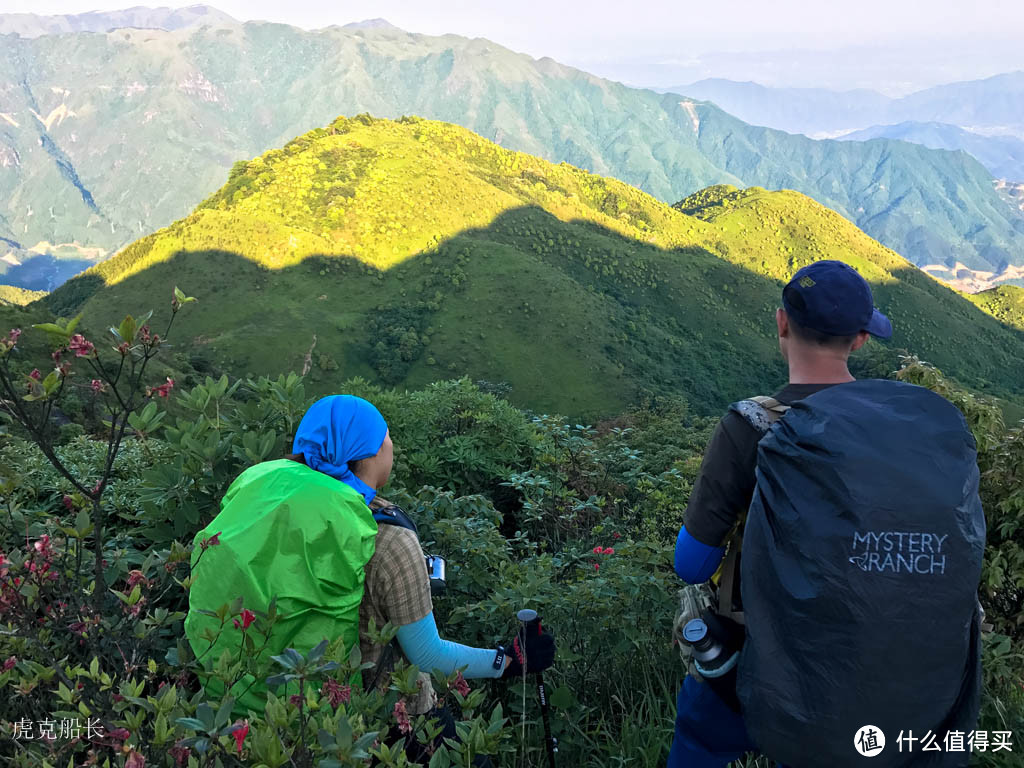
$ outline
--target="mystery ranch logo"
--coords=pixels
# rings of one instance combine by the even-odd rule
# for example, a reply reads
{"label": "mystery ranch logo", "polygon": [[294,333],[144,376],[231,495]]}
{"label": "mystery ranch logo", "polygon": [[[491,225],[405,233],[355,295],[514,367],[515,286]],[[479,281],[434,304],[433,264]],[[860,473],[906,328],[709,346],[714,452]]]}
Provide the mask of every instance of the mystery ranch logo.
{"label": "mystery ranch logo", "polygon": [[882,532],[869,531],[864,533],[858,532],[853,533],[852,553],[848,561],[866,572],[885,572],[902,574],[941,575],[945,573],[946,557],[943,547],[948,538],[948,534],[888,531]]}

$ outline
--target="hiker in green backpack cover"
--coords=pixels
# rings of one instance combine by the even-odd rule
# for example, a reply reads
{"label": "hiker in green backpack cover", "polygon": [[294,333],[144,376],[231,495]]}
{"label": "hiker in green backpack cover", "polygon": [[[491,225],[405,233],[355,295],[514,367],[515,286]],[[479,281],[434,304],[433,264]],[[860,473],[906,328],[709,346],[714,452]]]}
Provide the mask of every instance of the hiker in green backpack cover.
{"label": "hiker in green backpack cover", "polygon": [[[922,388],[891,381],[855,382],[848,368],[848,357],[872,336],[890,339],[893,326],[874,306],[870,286],[852,267],[837,261],[820,261],[801,269],[785,287],[776,320],[780,349],[789,369],[789,383],[774,395],[734,403],[715,429],[691,495],[675,549],[675,572],[687,583],[676,635],[692,666],[679,693],[669,768],[719,768],[773,742],[769,757],[796,767],[859,765],[863,755],[876,756],[875,766],[966,765],[967,756],[922,757],[905,752],[894,734],[931,706],[920,726],[970,729],[977,720],[980,672],[977,590],[984,544],[984,519],[978,496],[975,444],[961,414],[947,401]],[[886,446],[931,430],[937,435],[932,445],[901,445],[902,457],[886,456]],[[941,664],[930,665],[929,641],[952,638]],[[930,612],[910,628],[900,621],[927,601]],[[876,717],[886,719],[890,747],[879,747]],[[718,581],[717,605],[710,589],[697,586]],[[829,738],[812,746],[816,729]],[[914,667],[915,656],[926,666],[900,678]],[[854,680],[846,687],[829,684],[835,679]],[[928,685],[929,693],[914,697],[913,690]],[[742,571],[736,562],[743,541]],[[902,564],[917,563],[913,574]]]}
{"label": "hiker in green backpack cover", "polygon": [[[186,634],[197,657],[210,668],[227,649],[236,655],[252,614],[243,614],[242,623],[224,624],[209,612],[240,597],[244,611],[266,611],[274,598],[277,616],[265,654],[268,658],[290,647],[304,654],[324,640],[343,639],[347,648],[360,643],[363,661],[375,663],[366,684],[386,687],[395,654],[374,643],[369,634],[371,622],[379,629],[388,623],[398,627],[396,639],[399,651],[421,670],[420,695],[406,705],[409,715],[428,714],[436,704],[429,673],[436,669],[447,675],[462,668],[465,678],[512,677],[545,669],[552,664],[555,650],[553,637],[539,628],[518,634],[506,649],[479,649],[441,640],[433,617],[430,578],[415,527],[402,511],[376,496],[391,474],[394,449],[386,422],[373,404],[355,396],[341,395],[322,398],[309,409],[298,426],[291,456],[249,467],[232,484],[223,498],[220,513],[195,537]],[[250,677],[235,685],[236,709],[263,711],[267,685]],[[213,695],[224,694],[212,677],[204,683]]]}

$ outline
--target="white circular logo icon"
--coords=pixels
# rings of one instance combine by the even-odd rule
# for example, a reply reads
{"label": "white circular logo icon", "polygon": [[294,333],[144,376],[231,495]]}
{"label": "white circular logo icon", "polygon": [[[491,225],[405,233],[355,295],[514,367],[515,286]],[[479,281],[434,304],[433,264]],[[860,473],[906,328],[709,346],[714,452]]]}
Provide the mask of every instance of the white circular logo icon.
{"label": "white circular logo icon", "polygon": [[885,736],[881,729],[876,726],[870,725],[865,725],[856,732],[854,739],[854,744],[856,749],[861,756],[874,757],[881,753],[885,745]]}

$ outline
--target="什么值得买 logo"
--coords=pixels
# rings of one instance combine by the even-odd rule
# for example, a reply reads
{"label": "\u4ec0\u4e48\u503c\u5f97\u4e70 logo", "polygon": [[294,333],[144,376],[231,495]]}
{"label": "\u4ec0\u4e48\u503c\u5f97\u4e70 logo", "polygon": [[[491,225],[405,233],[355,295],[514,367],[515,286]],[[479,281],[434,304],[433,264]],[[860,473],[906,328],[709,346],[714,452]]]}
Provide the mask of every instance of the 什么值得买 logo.
{"label": "\u4ec0\u4e48\u503c\u5f97\u4e70 logo", "polygon": [[885,736],[881,729],[876,726],[870,725],[865,725],[857,730],[854,739],[854,745],[858,753],[864,756],[873,757],[881,753],[885,745]]}

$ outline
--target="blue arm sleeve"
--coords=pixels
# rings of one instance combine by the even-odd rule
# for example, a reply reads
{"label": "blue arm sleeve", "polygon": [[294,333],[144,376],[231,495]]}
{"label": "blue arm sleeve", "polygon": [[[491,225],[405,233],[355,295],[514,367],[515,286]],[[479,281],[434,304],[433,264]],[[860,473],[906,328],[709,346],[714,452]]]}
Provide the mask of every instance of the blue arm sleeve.
{"label": "blue arm sleeve", "polygon": [[674,564],[676,573],[683,581],[693,584],[703,583],[710,579],[714,574],[725,553],[725,546],[713,547],[697,540],[687,531],[685,525],[680,529],[676,542]]}
{"label": "blue arm sleeve", "polygon": [[468,679],[479,678],[497,678],[503,673],[502,669],[497,670],[493,668],[496,650],[475,648],[440,639],[434,617],[431,612],[421,620],[398,628],[397,637],[403,653],[409,662],[425,672],[432,672],[435,668],[447,675],[465,666],[464,677]]}

